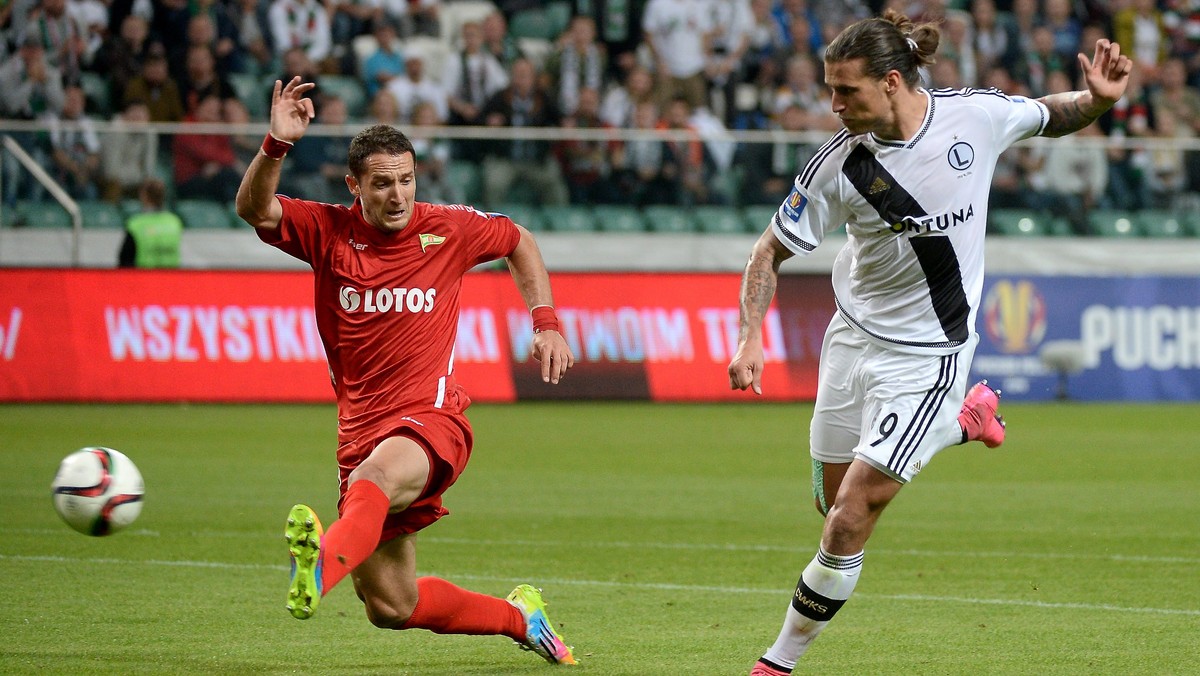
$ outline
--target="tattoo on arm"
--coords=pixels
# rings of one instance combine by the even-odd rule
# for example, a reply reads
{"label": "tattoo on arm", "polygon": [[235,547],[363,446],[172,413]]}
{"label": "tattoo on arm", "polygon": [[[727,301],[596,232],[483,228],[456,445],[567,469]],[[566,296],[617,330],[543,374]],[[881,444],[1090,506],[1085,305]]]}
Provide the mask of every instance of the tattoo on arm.
{"label": "tattoo on arm", "polygon": [[776,289],[780,261],[767,256],[756,250],[751,256],[744,273],[741,292],[739,331],[739,341],[744,341],[753,332],[760,331]]}
{"label": "tattoo on arm", "polygon": [[1039,99],[1048,109],[1049,117],[1041,136],[1048,137],[1061,137],[1085,128],[1101,115],[1107,108],[1095,112],[1093,105],[1085,106],[1085,98],[1089,104],[1091,98],[1088,92],[1075,91],[1048,95]]}

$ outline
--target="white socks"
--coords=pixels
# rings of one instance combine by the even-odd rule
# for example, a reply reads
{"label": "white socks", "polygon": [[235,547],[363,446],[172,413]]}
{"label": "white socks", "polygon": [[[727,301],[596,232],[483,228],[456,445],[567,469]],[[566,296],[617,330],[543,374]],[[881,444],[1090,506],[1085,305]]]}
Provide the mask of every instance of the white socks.
{"label": "white socks", "polygon": [[847,556],[839,556],[826,553],[822,548],[803,572],[787,612],[781,632],[775,643],[764,655],[764,660],[787,669],[792,669],[811,643],[850,596],[856,584],[862,568],[863,552]]}

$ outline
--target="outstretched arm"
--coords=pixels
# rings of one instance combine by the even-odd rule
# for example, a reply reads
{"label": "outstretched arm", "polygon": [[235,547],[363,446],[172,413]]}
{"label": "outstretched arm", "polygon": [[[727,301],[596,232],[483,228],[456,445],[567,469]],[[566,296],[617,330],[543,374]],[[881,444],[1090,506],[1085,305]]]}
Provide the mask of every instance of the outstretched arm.
{"label": "outstretched arm", "polygon": [[761,381],[764,360],[762,338],[762,326],[776,289],[780,264],[794,254],[775,237],[774,231],[768,228],[755,244],[743,276],[740,294],[739,342],[738,349],[728,368],[731,389],[745,390],[749,387],[757,394],[762,394]]}
{"label": "outstretched arm", "polygon": [[[574,364],[574,356],[559,329],[553,310],[553,300],[548,273],[539,249],[531,233],[522,226],[517,226],[521,234],[521,238],[516,248],[507,259],[508,266],[518,289],[528,308],[535,316],[535,331],[533,335],[532,356],[540,362],[543,381],[556,384]],[[538,319],[543,316],[555,318],[551,328],[538,329]]]}
{"label": "outstretched arm", "polygon": [[315,87],[315,83],[302,83],[298,75],[285,85],[275,80],[270,115],[270,130],[268,138],[264,140],[264,146],[250,163],[239,187],[235,203],[238,216],[256,228],[273,229],[278,228],[283,212],[276,195],[280,177],[283,152],[303,136],[315,114],[312,101],[302,96]]}
{"label": "outstretched arm", "polygon": [[1083,53],[1077,55],[1088,89],[1047,95],[1039,99],[1049,110],[1049,118],[1042,135],[1048,137],[1061,137],[1086,127],[1112,107],[1124,94],[1133,65],[1129,58],[1121,54],[1119,44],[1101,38],[1097,41],[1094,57],[1089,61]]}

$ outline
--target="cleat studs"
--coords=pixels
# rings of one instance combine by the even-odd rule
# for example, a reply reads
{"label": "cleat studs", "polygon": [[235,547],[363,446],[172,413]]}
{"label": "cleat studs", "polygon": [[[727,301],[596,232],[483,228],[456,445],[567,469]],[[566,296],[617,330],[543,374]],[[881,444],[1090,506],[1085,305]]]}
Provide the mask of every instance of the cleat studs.
{"label": "cleat studs", "polygon": [[304,525],[306,529],[312,529],[314,526],[314,522],[312,518],[306,518],[304,522]]}
{"label": "cleat studs", "polygon": [[295,519],[289,516],[287,520],[287,524],[290,526],[294,526],[296,522]]}

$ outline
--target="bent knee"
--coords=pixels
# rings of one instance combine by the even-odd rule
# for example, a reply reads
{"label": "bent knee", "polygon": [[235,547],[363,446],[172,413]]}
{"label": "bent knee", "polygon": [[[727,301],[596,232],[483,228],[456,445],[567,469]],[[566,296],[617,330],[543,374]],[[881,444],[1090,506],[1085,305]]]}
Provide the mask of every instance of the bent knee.
{"label": "bent knee", "polygon": [[380,599],[364,599],[365,611],[369,621],[376,627],[387,629],[403,629],[411,617],[415,606],[401,603],[393,603]]}

